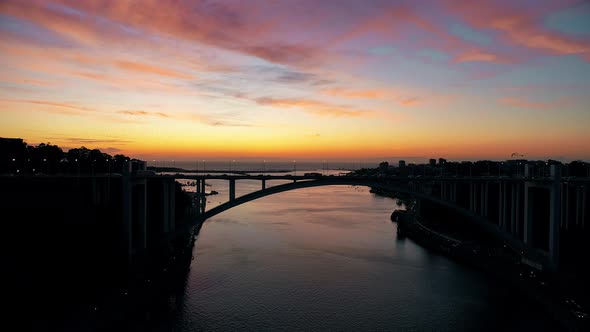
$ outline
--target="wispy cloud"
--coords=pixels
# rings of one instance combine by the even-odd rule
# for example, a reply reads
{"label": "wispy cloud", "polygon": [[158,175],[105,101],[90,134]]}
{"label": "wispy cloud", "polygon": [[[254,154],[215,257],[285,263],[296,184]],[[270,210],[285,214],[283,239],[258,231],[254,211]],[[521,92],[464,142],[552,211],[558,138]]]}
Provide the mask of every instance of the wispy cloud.
{"label": "wispy cloud", "polygon": [[76,110],[85,111],[93,111],[93,109],[86,107],[79,106],[79,105],[60,102],[56,102],[39,100],[20,100],[20,102],[23,102],[33,104],[49,106],[72,109]]}
{"label": "wispy cloud", "polygon": [[353,117],[368,116],[373,114],[373,111],[369,110],[361,110],[350,107],[351,106],[335,105],[319,101],[303,99],[285,99],[263,98],[259,98],[254,100],[261,105],[283,108],[296,108],[312,114],[323,116],[344,117]]}
{"label": "wispy cloud", "polygon": [[412,106],[418,104],[420,101],[420,99],[415,97],[412,97],[408,98],[400,99],[399,101],[402,105],[407,106]]}
{"label": "wispy cloud", "polygon": [[258,125],[251,124],[249,123],[235,122],[224,120],[210,120],[212,119],[203,121],[205,123],[211,126],[218,127],[255,127]]}
{"label": "wispy cloud", "polygon": [[78,137],[67,137],[53,136],[51,137],[45,137],[45,139],[54,141],[56,140],[69,143],[70,144],[79,144],[77,145],[90,144],[94,145],[96,144],[100,145],[101,144],[111,144],[116,143],[121,145],[125,144],[134,143],[130,140],[121,139],[117,138],[112,138],[94,139]]}
{"label": "wispy cloud", "polygon": [[523,108],[540,109],[544,109],[559,108],[564,107],[568,105],[572,102],[570,98],[565,98],[565,97],[550,101],[546,102],[533,101],[527,98],[521,97],[504,97],[499,99],[499,103],[509,106]]}
{"label": "wispy cloud", "polygon": [[464,62],[494,62],[501,63],[507,60],[502,59],[496,54],[485,52],[478,50],[469,50],[464,52],[457,55],[454,59],[454,61],[459,63]]}
{"label": "wispy cloud", "polygon": [[43,100],[14,99],[5,98],[1,98],[0,102],[9,103],[23,104],[36,105],[43,109],[51,110],[59,113],[70,114],[81,114],[88,113],[97,112],[95,109],[79,105],[75,103],[61,102],[57,101]]}
{"label": "wispy cloud", "polygon": [[155,116],[167,118],[171,117],[170,115],[162,112],[151,112],[140,110],[122,110],[117,112],[117,113],[126,115],[137,116]]}
{"label": "wispy cloud", "polygon": [[387,95],[387,92],[383,90],[356,90],[337,88],[330,88],[322,90],[323,93],[328,95],[340,97],[351,98],[381,98]]}
{"label": "wispy cloud", "polygon": [[137,62],[122,60],[114,61],[114,65],[120,68],[127,70],[141,73],[152,74],[177,78],[190,79],[193,77],[178,71],[158,66]]}
{"label": "wispy cloud", "polygon": [[398,91],[395,89],[367,89],[361,90],[355,89],[333,88],[320,90],[323,94],[336,97],[352,99],[382,99],[388,101],[393,101],[398,103],[403,106],[414,106],[423,101],[422,98],[407,96],[409,92]]}

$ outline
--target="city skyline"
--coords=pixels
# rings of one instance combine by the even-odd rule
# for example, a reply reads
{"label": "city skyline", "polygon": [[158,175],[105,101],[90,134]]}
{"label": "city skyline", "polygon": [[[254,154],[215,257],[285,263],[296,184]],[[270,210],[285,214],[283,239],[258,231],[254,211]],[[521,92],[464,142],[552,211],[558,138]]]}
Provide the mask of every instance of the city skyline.
{"label": "city skyline", "polygon": [[590,3],[582,1],[488,1],[474,3],[439,1],[422,4],[410,1],[286,1],[282,2],[138,1],[3,1],[0,5],[0,102],[2,113],[0,128],[3,137],[21,137],[31,144],[52,142],[66,149],[85,146],[148,160],[190,160],[235,158],[324,159],[354,160],[388,158],[392,156],[443,157],[450,160],[509,159],[514,151],[528,159],[590,160],[590,95]]}

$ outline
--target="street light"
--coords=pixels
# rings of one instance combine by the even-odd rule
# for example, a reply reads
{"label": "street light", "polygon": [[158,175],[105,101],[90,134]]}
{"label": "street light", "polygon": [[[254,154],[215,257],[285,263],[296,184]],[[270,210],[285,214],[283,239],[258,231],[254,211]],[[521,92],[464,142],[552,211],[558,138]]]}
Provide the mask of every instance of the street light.
{"label": "street light", "polygon": [[203,166],[203,173],[205,173],[205,160],[202,160]]}
{"label": "street light", "polygon": [[297,174],[296,167],[296,160],[293,160],[294,166],[294,176],[298,175]]}
{"label": "street light", "polygon": [[263,160],[263,173],[265,173],[266,167],[266,160]]}

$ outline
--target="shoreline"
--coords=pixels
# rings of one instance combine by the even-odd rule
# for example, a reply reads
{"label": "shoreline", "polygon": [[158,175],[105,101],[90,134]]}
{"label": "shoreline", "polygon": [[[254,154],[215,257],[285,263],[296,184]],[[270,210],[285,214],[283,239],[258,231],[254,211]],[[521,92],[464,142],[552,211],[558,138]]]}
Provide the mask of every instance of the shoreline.
{"label": "shoreline", "polygon": [[[396,219],[398,224],[398,236],[407,237],[421,246],[439,253],[482,272],[498,280],[518,292],[532,302],[536,304],[543,313],[551,317],[554,322],[562,329],[570,331],[585,331],[590,327],[587,319],[578,319],[563,300],[555,288],[551,286],[551,281],[540,278],[539,272],[524,264],[504,247],[483,245],[473,241],[462,241],[431,229],[421,223],[416,215],[411,212],[407,211],[403,213],[399,213]],[[392,213],[392,223],[395,217]]]}
{"label": "shoreline", "polygon": [[[143,318],[149,319],[150,311],[146,309],[162,294],[167,294],[171,288],[176,287],[183,281],[193,258],[192,254],[196,241],[204,222],[193,216],[186,216],[184,221],[192,220],[195,224],[190,227],[182,227],[168,239],[153,250],[140,257],[130,264],[127,271],[121,271],[115,283],[102,286],[102,291],[98,297],[86,294],[84,303],[75,304],[75,312],[70,312],[70,317],[77,317],[77,320],[66,319],[57,322],[57,329],[98,331],[109,330],[116,326],[131,330],[149,328],[149,326],[137,326],[145,322]],[[143,313],[147,317],[139,317]]]}

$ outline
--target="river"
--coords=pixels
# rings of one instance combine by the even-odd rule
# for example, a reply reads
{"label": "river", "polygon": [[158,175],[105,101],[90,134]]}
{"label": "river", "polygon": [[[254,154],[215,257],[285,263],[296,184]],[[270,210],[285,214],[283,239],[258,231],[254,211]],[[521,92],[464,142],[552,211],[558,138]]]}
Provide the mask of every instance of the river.
{"label": "river", "polygon": [[[180,331],[213,330],[377,330],[539,330],[550,327],[536,308],[502,285],[481,273],[420,247],[408,239],[396,238],[396,225],[388,219],[392,211],[400,207],[394,199],[372,195],[365,187],[331,186],[302,189],[270,196],[236,207],[206,221],[196,240],[191,264],[183,280],[173,287],[171,291],[146,309],[149,313],[128,323],[133,327]],[[209,190],[219,191],[219,195],[209,196],[209,205],[214,206],[227,199],[227,190],[223,181],[213,181]],[[259,182],[238,181],[237,195],[256,190]]]}

